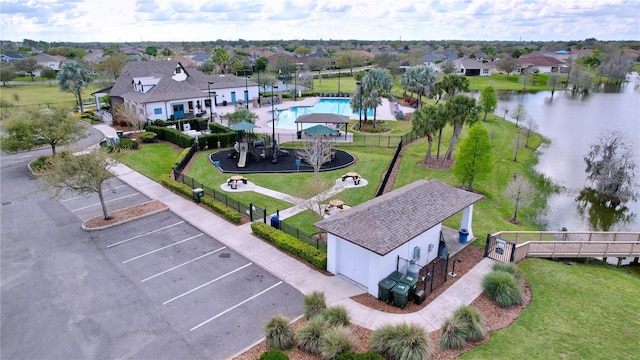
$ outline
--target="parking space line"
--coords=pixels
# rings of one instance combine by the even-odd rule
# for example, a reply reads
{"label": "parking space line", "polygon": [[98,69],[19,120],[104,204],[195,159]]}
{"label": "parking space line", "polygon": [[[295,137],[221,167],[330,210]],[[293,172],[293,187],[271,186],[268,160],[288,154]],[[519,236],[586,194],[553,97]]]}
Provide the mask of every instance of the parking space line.
{"label": "parking space line", "polygon": [[195,258],[173,267],[151,276],[140,281],[143,283],[156,277],[164,274],[176,269],[193,262],[196,261],[213,254],[219,251],[226,249],[226,245],[220,248],[209,252]]}
{"label": "parking space line", "polygon": [[190,331],[193,331],[210,322],[221,316],[250,301],[278,286],[283,283],[280,280],[279,282],[247,299],[237,304],[218,314],[210,318],[190,329]]}
{"label": "parking space line", "polygon": [[148,232],[141,234],[125,240],[108,245],[107,248],[109,248],[128,242],[136,239],[142,237],[161,231],[165,230],[172,227],[182,224],[185,221],[179,221],[179,222]]}
{"label": "parking space line", "polygon": [[[66,199],[61,199],[60,202],[64,202],[74,200],[85,198],[87,197],[85,196],[78,196],[74,197]],[[110,192],[112,192],[115,190],[120,189],[118,188],[128,187],[128,185],[122,185],[110,189],[106,189],[102,191],[104,193],[112,191]]]}
{"label": "parking space line", "polygon": [[243,269],[251,265],[253,263],[249,263],[241,267],[231,271],[223,275],[219,276],[219,277],[201,285],[184,293],[177,296],[164,302],[163,301],[163,305],[166,305],[176,300],[193,292],[213,283],[223,278]]}
{"label": "parking space line", "polygon": [[[108,203],[122,199],[138,195],[141,193],[138,192],[124,196],[105,201],[105,203]],[[90,205],[86,206],[72,210],[71,211],[73,212],[82,210],[93,207],[101,205],[101,203],[100,202]]]}
{"label": "parking space line", "polygon": [[203,235],[203,233],[199,234],[191,237],[177,242],[172,243],[168,245],[148,252],[134,257],[129,259],[122,262],[124,264],[129,262],[143,257],[166,249],[185,242],[188,241],[192,240],[199,237]]}

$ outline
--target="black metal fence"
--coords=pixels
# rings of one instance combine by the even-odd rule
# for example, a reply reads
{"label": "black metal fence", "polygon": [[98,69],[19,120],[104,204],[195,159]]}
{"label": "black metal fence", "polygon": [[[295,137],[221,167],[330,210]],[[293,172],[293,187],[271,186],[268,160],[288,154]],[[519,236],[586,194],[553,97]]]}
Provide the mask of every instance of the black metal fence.
{"label": "black metal fence", "polygon": [[430,294],[445,283],[449,275],[448,270],[449,258],[449,254],[447,254],[446,257],[438,257],[424,267],[422,269],[421,274],[424,280],[421,287],[425,290],[425,294]]}
{"label": "black metal fence", "polygon": [[[415,133],[410,132],[403,135],[366,135],[349,133],[350,141],[345,141],[345,136],[343,132],[341,136],[333,136],[325,137],[328,141],[342,147],[372,147],[391,148],[396,147],[399,142],[407,144],[419,137]],[[289,134],[277,133],[276,136],[276,140],[280,143],[299,141],[296,133]]]}
{"label": "black metal fence", "polygon": [[[274,225],[282,231],[308,244],[313,246],[322,251],[326,252],[327,248],[326,243],[320,239],[320,235],[313,236],[287,223],[275,218],[267,213],[267,209],[251,204],[246,204],[233,198],[229,193],[211,188],[184,174],[175,167],[173,170],[175,180],[191,187],[192,189],[199,188],[203,189],[205,196],[208,196],[243,214],[249,215],[250,221],[262,221],[269,224]],[[277,214],[277,210],[274,214]]]}
{"label": "black metal fence", "polygon": [[375,195],[375,197],[377,197],[383,194],[392,173],[394,167],[401,152],[402,148],[402,143],[401,141],[398,145],[393,157],[391,161],[380,185]]}

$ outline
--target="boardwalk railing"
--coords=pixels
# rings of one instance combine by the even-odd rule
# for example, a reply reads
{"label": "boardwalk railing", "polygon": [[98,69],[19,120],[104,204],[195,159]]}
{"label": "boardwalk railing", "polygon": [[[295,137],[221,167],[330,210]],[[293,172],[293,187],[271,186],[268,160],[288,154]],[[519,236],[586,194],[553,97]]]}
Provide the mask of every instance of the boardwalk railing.
{"label": "boardwalk railing", "polygon": [[640,232],[558,232],[554,231],[534,232],[521,232],[505,231],[492,234],[492,238],[505,240],[516,244],[512,261],[517,262],[526,257],[557,258],[607,257],[640,257]]}

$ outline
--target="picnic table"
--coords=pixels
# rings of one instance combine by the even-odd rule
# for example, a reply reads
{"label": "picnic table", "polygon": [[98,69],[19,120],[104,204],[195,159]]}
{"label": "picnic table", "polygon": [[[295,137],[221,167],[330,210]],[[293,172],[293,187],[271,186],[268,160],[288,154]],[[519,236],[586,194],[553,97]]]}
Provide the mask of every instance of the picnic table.
{"label": "picnic table", "polygon": [[227,179],[227,185],[231,187],[233,189],[237,189],[237,186],[238,182],[242,182],[243,184],[247,184],[248,179],[243,176],[239,175],[234,175],[236,176],[231,176],[231,177]]}
{"label": "picnic table", "polygon": [[361,178],[359,174],[355,172],[347,172],[346,174],[342,176],[342,181],[344,181],[349,178],[352,178],[354,182],[355,185],[359,185],[360,181]]}

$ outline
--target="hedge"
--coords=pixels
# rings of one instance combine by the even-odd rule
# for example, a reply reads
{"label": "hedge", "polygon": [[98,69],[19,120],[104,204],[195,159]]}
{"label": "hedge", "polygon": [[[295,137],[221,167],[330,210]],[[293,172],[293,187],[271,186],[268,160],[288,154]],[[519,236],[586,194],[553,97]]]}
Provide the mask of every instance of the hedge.
{"label": "hedge", "polygon": [[180,131],[172,128],[152,125],[149,125],[146,127],[146,131],[156,133],[158,136],[158,140],[163,140],[168,141],[183,148],[187,148],[191,147],[195,140],[194,137],[187,135]]}
{"label": "hedge", "polygon": [[267,224],[258,222],[255,222],[251,224],[252,231],[258,236],[270,242],[271,242],[279,248],[303,259],[309,262],[318,268],[326,271],[327,263],[327,254],[308,244],[307,244],[292,236],[274,228]]}
{"label": "hedge", "polygon": [[[201,202],[210,208],[215,212],[221,215],[233,223],[240,223],[243,215],[232,209],[217,201],[207,197],[202,197]],[[193,198],[193,189],[189,186],[176,181],[170,178],[169,175],[163,175],[160,180],[162,184],[175,192],[182,194],[190,198]]]}

